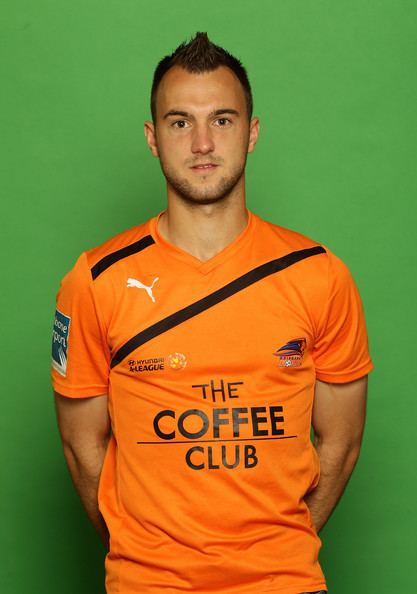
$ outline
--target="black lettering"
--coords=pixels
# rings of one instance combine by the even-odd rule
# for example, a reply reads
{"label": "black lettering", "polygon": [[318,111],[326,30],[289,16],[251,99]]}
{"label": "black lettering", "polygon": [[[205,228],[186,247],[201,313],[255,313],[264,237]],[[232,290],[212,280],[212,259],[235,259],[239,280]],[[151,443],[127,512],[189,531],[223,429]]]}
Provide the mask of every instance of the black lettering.
{"label": "black lettering", "polygon": [[235,437],[239,437],[240,433],[240,425],[243,424],[248,424],[248,419],[246,418],[239,418],[239,414],[242,413],[247,413],[249,408],[245,407],[240,407],[238,408],[233,408],[232,410],[233,424],[233,436]]}
{"label": "black lettering", "polygon": [[220,393],[222,397],[222,401],[224,402],[226,398],[225,399],[225,394],[224,381],[222,378],[220,381],[220,388],[215,388],[214,385],[214,381],[210,380],[211,393],[213,402],[216,402],[216,393]]}
{"label": "black lettering", "polygon": [[226,456],[227,449],[227,445],[222,445],[221,449],[222,455],[222,463],[225,468],[231,469],[235,468],[239,465],[240,459],[240,448],[239,444],[234,446],[235,451],[234,462],[230,463],[228,463]]}
{"label": "black lettering", "polygon": [[166,433],[162,432],[158,424],[160,419],[166,416],[170,417],[175,419],[175,412],[171,410],[161,410],[155,417],[153,423],[154,430],[157,435],[162,439],[166,440],[170,440],[175,438],[175,430],[170,433]]}
{"label": "black lettering", "polygon": [[203,399],[205,399],[207,398],[206,389],[209,385],[210,384],[200,384],[196,385],[193,385],[190,387],[195,388],[202,388],[202,393]]}
{"label": "black lettering", "polygon": [[251,413],[253,429],[253,436],[263,436],[268,435],[268,429],[259,429],[259,424],[267,422],[267,416],[259,416],[259,413],[266,413],[266,407],[251,407]]}
{"label": "black lettering", "polygon": [[207,449],[208,453],[208,468],[211,469],[218,469],[221,467],[218,465],[213,463],[213,458],[212,454],[213,454],[211,445],[210,447],[209,445]]}
{"label": "black lettering", "polygon": [[229,424],[229,419],[222,419],[218,417],[223,414],[228,414],[229,410],[228,408],[214,408],[213,411],[213,437],[215,438],[219,438],[219,429],[220,425],[224,425]]}
{"label": "black lettering", "polygon": [[256,454],[256,450],[255,446],[251,445],[245,445],[245,468],[252,468],[256,466],[258,462],[258,459]]}
{"label": "black lettering", "polygon": [[271,434],[274,435],[281,435],[285,434],[283,429],[278,429],[277,427],[277,423],[281,423],[285,421],[283,416],[277,416],[277,413],[282,412],[283,412],[283,407],[281,406],[271,406],[270,408],[271,430]]}
{"label": "black lettering", "polygon": [[[178,420],[178,428],[181,434],[185,437],[189,439],[194,439],[202,437],[206,433],[209,426],[209,420],[207,416],[204,412],[197,409],[189,409],[181,414]],[[184,426],[184,423],[187,418],[194,415],[198,417],[202,420],[202,428],[198,431],[194,433],[187,431]]]}
{"label": "black lettering", "polygon": [[200,446],[194,446],[187,451],[185,458],[187,464],[191,469],[196,470],[200,470],[204,469],[204,463],[198,464],[193,463],[191,459],[191,455],[195,452],[200,452],[204,454],[204,448]]}
{"label": "black lettering", "polygon": [[228,397],[231,398],[238,398],[239,396],[238,394],[234,394],[232,393],[238,391],[236,390],[238,389],[233,386],[241,385],[244,383],[241,381],[237,381],[239,382],[228,382]]}

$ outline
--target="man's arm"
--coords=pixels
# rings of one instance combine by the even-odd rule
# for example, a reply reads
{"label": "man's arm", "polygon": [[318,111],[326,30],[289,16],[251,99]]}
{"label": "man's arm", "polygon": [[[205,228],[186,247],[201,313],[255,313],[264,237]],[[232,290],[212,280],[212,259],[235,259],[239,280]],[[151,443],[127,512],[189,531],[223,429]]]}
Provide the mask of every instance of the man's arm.
{"label": "man's arm", "polygon": [[107,395],[87,398],[68,398],[55,393],[55,397],[57,416],[65,457],[73,482],[90,519],[100,536],[107,550],[109,537],[106,525],[98,507],[98,485],[110,434],[110,423],[107,406]]}
{"label": "man's arm", "polygon": [[322,529],[343,493],[358,458],[361,445],[366,411],[367,376],[352,382],[341,384],[332,384],[316,381],[312,420],[315,436],[314,444],[320,460],[320,479],[316,488],[304,498],[310,510],[313,523],[318,533]]}

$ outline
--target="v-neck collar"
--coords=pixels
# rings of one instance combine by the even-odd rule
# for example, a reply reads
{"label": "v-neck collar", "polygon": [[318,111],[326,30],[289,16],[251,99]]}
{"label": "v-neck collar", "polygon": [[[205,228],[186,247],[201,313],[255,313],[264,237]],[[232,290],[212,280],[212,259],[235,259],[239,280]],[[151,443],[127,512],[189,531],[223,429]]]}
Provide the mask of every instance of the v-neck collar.
{"label": "v-neck collar", "polygon": [[203,274],[207,274],[230,258],[244,246],[253,234],[253,230],[256,223],[256,216],[247,209],[248,219],[247,224],[244,230],[229,244],[217,254],[208,260],[203,262],[188,252],[180,248],[164,239],[158,230],[158,223],[164,211],[149,221],[150,227],[150,233],[156,244],[162,248],[171,257],[181,261],[188,266]]}

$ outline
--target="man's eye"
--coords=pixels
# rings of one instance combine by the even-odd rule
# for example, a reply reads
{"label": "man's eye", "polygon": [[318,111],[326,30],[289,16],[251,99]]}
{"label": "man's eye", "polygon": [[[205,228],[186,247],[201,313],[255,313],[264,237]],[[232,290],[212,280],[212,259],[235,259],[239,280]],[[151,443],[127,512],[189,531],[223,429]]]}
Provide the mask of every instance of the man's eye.
{"label": "man's eye", "polygon": [[223,127],[228,125],[232,122],[227,118],[219,118],[216,120],[216,124],[221,127]]}
{"label": "man's eye", "polygon": [[178,120],[173,123],[172,126],[176,128],[185,128],[189,125],[188,124],[185,120]]}

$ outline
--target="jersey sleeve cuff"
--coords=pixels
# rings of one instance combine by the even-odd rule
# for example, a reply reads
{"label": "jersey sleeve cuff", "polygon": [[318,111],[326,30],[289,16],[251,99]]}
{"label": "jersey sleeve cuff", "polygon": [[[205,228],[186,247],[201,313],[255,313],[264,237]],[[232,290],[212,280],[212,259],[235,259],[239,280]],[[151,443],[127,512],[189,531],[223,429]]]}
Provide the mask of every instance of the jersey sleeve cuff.
{"label": "jersey sleeve cuff", "polygon": [[316,370],[316,379],[328,383],[347,383],[361,378],[365,376],[370,373],[373,369],[373,364],[371,360],[363,366],[358,369],[350,372],[338,373],[327,373]]}
{"label": "jersey sleeve cuff", "polygon": [[108,385],[92,385],[80,387],[75,387],[63,385],[56,381],[53,381],[53,388],[55,392],[65,397],[74,398],[85,398],[99,396],[104,396],[108,394]]}

